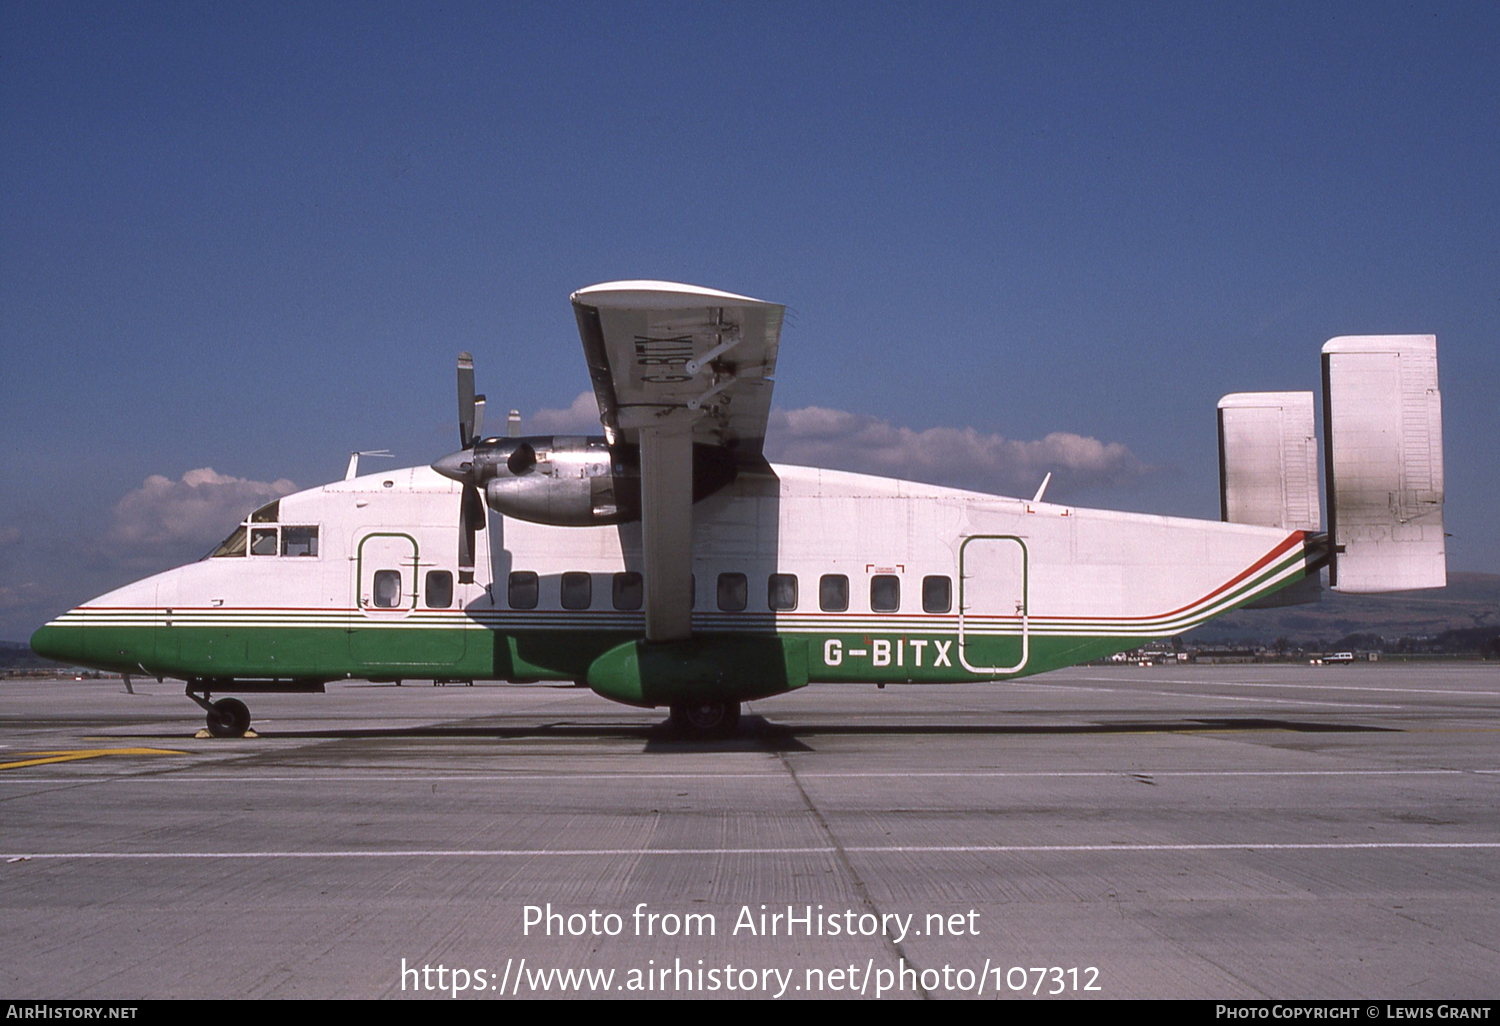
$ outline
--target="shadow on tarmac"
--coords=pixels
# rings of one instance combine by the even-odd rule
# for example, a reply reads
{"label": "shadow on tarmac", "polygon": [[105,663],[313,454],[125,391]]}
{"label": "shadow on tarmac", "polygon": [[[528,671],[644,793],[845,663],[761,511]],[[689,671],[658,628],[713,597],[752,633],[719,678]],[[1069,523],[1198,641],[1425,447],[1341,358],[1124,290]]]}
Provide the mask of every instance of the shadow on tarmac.
{"label": "shadow on tarmac", "polygon": [[[646,753],[693,752],[790,752],[815,750],[805,740],[819,737],[902,736],[1050,736],[1152,733],[1256,732],[1327,733],[1402,732],[1397,728],[1344,723],[1245,717],[1156,720],[1127,720],[1080,724],[828,724],[804,723],[793,726],[777,723],[757,715],[746,715],[732,736],[714,739],[685,739],[675,734],[666,722],[651,724],[601,724],[563,721],[520,726],[427,725],[411,727],[332,728],[309,730],[283,730],[256,727],[259,739],[469,739],[520,740],[553,738],[642,741]],[[157,732],[132,736],[157,739],[180,739],[180,734]]]}

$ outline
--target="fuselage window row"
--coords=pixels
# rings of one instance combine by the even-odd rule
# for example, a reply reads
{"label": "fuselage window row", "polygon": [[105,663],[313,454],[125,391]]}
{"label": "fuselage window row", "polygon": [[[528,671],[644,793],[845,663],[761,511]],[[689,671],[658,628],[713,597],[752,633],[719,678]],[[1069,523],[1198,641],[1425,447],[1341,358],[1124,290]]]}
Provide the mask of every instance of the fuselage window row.
{"label": "fuselage window row", "polygon": [[[373,590],[372,596],[366,599],[366,604],[374,608],[395,609],[403,606],[402,573],[396,569],[378,569],[372,576]],[[453,607],[454,595],[454,577],[450,570],[431,570],[425,574],[425,607],[431,609],[446,609]]]}
{"label": "fuselage window row", "polygon": [[[586,572],[566,572],[559,576],[557,603],[565,610],[586,610],[593,606],[593,575]],[[749,608],[749,586],[747,574],[728,571],[717,576],[716,607],[722,612],[742,612]],[[510,609],[525,610],[537,609],[541,604],[541,577],[533,571],[512,571],[508,577],[507,600]],[[613,573],[610,588],[611,608],[618,611],[638,611],[643,607],[644,591],[642,575],[636,572]],[[895,613],[901,611],[901,577],[894,574],[875,574],[869,579],[870,612]],[[776,573],[767,577],[766,608],[779,613],[798,609],[798,579],[796,574]],[[826,574],[819,578],[819,608],[826,612],[847,612],[850,604],[850,584],[847,574]],[[952,578],[946,575],[927,575],[922,578],[922,608],[925,613],[949,613],[952,608]],[[431,597],[433,584],[429,581],[429,607],[438,608]],[[693,592],[696,605],[696,579],[694,575]]]}

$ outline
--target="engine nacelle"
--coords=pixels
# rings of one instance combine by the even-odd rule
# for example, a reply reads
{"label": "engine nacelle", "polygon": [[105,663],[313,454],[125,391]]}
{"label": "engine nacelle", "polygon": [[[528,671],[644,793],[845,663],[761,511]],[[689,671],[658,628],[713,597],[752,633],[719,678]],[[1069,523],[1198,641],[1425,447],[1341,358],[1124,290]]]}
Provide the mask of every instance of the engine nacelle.
{"label": "engine nacelle", "polygon": [[[610,447],[602,436],[534,436],[521,438],[488,438],[477,443],[472,452],[473,482],[483,490],[487,504],[494,512],[528,521],[557,526],[588,526],[624,523],[640,519],[640,473],[638,448],[631,446]],[[696,445],[694,449],[694,502],[699,501],[733,481],[736,470],[733,454],[719,447]]]}
{"label": "engine nacelle", "polygon": [[602,437],[564,436],[540,436],[536,437],[486,439],[474,447],[475,470],[490,508],[507,516],[556,526],[585,526],[626,522],[639,517],[639,469],[613,454]]}

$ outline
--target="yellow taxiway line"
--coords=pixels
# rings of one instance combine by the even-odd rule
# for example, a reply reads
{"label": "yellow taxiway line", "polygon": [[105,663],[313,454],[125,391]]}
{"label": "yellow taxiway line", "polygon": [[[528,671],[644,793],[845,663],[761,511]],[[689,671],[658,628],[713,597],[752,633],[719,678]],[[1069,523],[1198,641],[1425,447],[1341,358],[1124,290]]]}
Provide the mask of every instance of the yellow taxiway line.
{"label": "yellow taxiway line", "polygon": [[182,751],[145,748],[104,748],[102,749],[87,749],[16,753],[30,757],[20,760],[0,763],[0,770],[12,769],[47,764],[82,760],[115,755],[153,755],[188,754]]}

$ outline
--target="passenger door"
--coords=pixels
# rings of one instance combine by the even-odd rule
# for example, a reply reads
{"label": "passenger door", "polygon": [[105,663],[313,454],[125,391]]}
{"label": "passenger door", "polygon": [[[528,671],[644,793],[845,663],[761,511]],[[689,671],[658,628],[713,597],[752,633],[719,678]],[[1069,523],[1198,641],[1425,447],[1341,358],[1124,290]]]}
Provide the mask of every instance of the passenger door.
{"label": "passenger door", "polygon": [[977,673],[1008,674],[1019,672],[1029,660],[1029,566],[1027,549],[1023,538],[1011,535],[974,535],[964,539],[960,546],[959,619],[959,656],[964,669]]}
{"label": "passenger door", "polygon": [[464,657],[467,637],[463,622],[463,610],[454,606],[450,572],[447,606],[432,609],[422,594],[431,565],[421,562],[418,541],[405,532],[371,532],[360,537],[355,544],[354,608],[349,631],[350,654],[356,663],[368,669],[374,677],[414,675],[430,671],[441,677],[443,669],[459,667]]}

